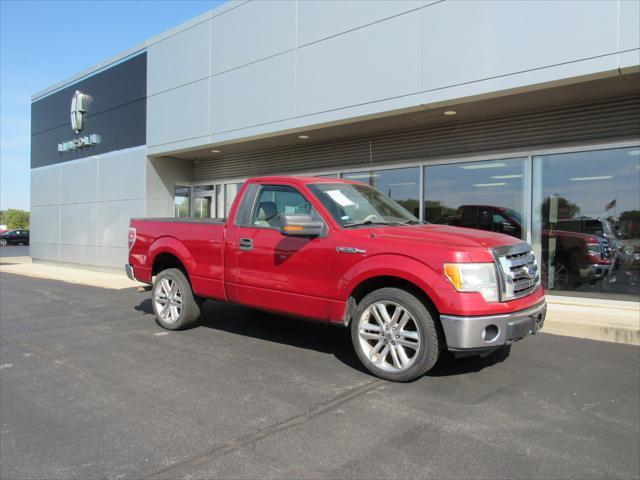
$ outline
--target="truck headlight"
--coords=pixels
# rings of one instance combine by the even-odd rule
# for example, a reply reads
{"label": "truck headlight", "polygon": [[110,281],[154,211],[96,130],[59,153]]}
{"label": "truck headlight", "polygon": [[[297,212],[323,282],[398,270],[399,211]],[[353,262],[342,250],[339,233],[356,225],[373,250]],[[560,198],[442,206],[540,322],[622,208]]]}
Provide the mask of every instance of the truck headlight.
{"label": "truck headlight", "polygon": [[586,245],[588,254],[593,255],[599,256],[601,253],[601,247],[599,243],[587,243]]}
{"label": "truck headlight", "polygon": [[498,302],[498,290],[495,266],[493,263],[452,263],[450,264],[444,264],[444,274],[458,292],[479,292],[487,302]]}

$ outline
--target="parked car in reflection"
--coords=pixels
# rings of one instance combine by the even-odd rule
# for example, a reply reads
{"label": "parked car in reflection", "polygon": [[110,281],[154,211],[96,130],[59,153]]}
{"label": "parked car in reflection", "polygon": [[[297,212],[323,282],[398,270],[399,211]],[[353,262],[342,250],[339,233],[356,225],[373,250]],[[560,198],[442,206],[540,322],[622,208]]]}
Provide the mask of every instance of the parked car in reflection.
{"label": "parked car in reflection", "polygon": [[[606,239],[597,236],[561,230],[543,229],[541,233],[542,247],[542,277],[547,280],[546,285],[560,290],[569,289],[583,283],[595,283],[606,276],[613,266],[613,260]],[[550,270],[553,271],[553,282],[549,281]]]}
{"label": "parked car in reflection", "polygon": [[462,205],[457,210],[456,215],[443,218],[434,223],[437,223],[484,230],[507,234],[517,238],[522,238],[522,219],[519,213],[512,209],[504,207],[485,205]]}
{"label": "parked car in reflection", "polygon": [[[605,276],[612,267],[613,261],[607,238],[603,236],[592,235],[565,230],[558,227],[567,223],[556,223],[555,228],[544,228],[541,233],[542,246],[541,271],[544,285],[548,288],[563,289],[571,288],[582,283],[594,283]],[[493,231],[521,238],[523,231],[522,217],[515,210],[504,207],[488,205],[461,205],[455,215],[443,218],[435,223]],[[554,279],[548,279],[551,271]]]}
{"label": "parked car in reflection", "polygon": [[13,245],[29,245],[30,235],[29,230],[11,230],[0,234],[0,246]]}

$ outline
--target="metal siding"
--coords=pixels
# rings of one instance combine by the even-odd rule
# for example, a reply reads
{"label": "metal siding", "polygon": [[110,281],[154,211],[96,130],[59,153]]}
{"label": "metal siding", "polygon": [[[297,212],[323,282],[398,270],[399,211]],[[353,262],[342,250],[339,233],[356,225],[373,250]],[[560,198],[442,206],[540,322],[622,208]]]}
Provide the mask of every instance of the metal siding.
{"label": "metal siding", "polygon": [[[193,164],[193,181],[219,180],[269,174],[298,173],[313,171],[387,165],[426,160],[437,157],[474,154],[517,148],[525,148],[637,136],[640,132],[640,98],[628,97],[595,104],[583,105],[490,119],[403,131],[368,137],[235,155],[212,160],[204,160]],[[369,153],[369,141],[371,145],[372,159]]]}

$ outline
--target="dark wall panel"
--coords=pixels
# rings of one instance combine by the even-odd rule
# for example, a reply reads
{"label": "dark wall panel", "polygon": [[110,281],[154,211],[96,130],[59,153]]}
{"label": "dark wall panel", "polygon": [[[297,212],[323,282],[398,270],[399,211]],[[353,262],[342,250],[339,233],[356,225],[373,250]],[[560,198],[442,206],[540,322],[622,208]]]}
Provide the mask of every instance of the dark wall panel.
{"label": "dark wall panel", "polygon": [[[31,108],[31,168],[69,161],[88,156],[146,144],[146,93],[147,57],[145,52],[102,71],[32,103]],[[70,118],[71,102],[76,90],[91,96],[92,100],[85,115],[83,130],[78,135],[72,130]],[[100,135],[100,144],[58,153],[58,144],[91,134]]]}

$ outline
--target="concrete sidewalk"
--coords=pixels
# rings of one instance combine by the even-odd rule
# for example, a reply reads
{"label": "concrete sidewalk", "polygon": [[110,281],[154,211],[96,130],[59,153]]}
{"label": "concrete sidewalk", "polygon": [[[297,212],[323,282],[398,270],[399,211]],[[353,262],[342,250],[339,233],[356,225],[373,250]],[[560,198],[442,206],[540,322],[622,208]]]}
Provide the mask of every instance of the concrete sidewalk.
{"label": "concrete sidewalk", "polygon": [[38,278],[58,280],[74,284],[78,284],[117,290],[136,287],[144,286],[144,284],[130,280],[125,274],[123,269],[122,273],[96,271],[68,266],[57,265],[42,263],[32,263],[31,257],[3,257],[0,262],[0,273],[9,273]]}
{"label": "concrete sidewalk", "polygon": [[[579,303],[574,299],[547,295],[548,311],[543,332],[552,334],[619,343],[640,345],[640,303],[585,299]],[[39,278],[60,280],[65,282],[118,290],[144,286],[144,284],[129,280],[124,273],[109,273],[51,264],[32,263],[30,257],[8,257],[1,260],[0,273],[10,273]]]}
{"label": "concrete sidewalk", "polygon": [[597,340],[636,345],[640,345],[640,303],[600,300],[586,300],[587,304],[578,302],[574,299],[548,295],[547,300],[548,308],[547,317],[543,331],[547,333]]}

